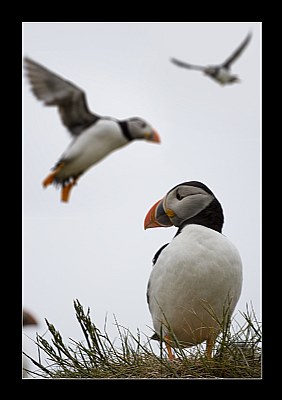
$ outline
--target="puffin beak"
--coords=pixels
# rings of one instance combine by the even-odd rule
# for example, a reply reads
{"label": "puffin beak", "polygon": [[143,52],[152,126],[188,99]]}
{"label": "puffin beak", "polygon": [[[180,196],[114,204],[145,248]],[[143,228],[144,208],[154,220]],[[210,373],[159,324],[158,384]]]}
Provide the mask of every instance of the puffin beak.
{"label": "puffin beak", "polygon": [[157,131],[155,130],[153,130],[153,134],[152,141],[156,143],[160,143],[161,142],[160,137]]}
{"label": "puffin beak", "polygon": [[159,143],[161,142],[160,137],[157,131],[155,130],[152,131],[154,132],[146,134],[146,139],[151,142]]}
{"label": "puffin beak", "polygon": [[173,225],[167,214],[164,209],[163,204],[163,199],[161,199],[153,205],[147,214],[144,221],[144,229],[159,227],[169,227]]}

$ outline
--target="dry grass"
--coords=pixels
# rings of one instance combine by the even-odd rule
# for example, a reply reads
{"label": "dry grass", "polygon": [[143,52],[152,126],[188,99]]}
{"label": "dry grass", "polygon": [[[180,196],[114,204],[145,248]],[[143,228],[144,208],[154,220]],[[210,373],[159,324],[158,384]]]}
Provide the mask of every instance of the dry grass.
{"label": "dry grass", "polygon": [[[195,346],[190,349],[175,348],[176,359],[172,362],[168,360],[164,344],[160,341],[158,354],[153,350],[150,339],[146,336],[144,341],[140,332],[135,335],[125,328],[116,323],[120,343],[119,347],[113,343],[106,332],[105,327],[103,332],[91,321],[89,308],[86,314],[78,300],[74,302],[77,320],[83,332],[85,340],[78,342],[70,338],[70,343],[66,344],[60,334],[50,322],[46,321],[51,338],[49,342],[43,337],[37,334],[36,342],[39,352],[38,361],[25,354],[37,368],[32,371],[27,371],[30,377],[81,379],[165,379],[176,378],[194,379],[203,378],[207,379],[236,378],[242,379],[261,378],[261,325],[257,320],[252,309],[246,308],[246,312],[241,313],[244,319],[243,324],[239,325],[234,319],[222,325],[222,331],[217,339],[213,359],[206,359],[203,345]],[[45,366],[40,361],[42,352],[48,356]]]}

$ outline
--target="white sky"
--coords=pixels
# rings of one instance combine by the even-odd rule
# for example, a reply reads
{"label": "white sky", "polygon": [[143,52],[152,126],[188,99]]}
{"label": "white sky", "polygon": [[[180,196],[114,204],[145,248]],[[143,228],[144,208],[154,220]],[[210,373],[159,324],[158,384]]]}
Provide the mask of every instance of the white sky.
{"label": "white sky", "polygon": [[[138,141],[113,153],[85,174],[73,190],[68,204],[60,203],[60,192],[52,186],[44,190],[41,183],[72,139],[61,122],[56,108],[43,106],[31,93],[27,81],[23,79],[24,128],[23,167],[24,276],[23,287],[23,305],[39,320],[39,326],[25,330],[28,336],[35,338],[35,332],[42,334],[46,331],[45,318],[55,325],[64,338],[82,339],[82,333],[76,321],[72,300],[79,299],[86,310],[90,306],[93,321],[102,329],[107,314],[107,331],[113,337],[117,336],[113,316],[134,333],[138,329],[150,336],[152,324],[146,301],[146,288],[152,265],[151,260],[158,249],[173,238],[177,228],[143,230],[143,220],[149,208],[177,183],[197,179],[210,187],[222,205],[225,216],[223,232],[237,247],[242,257],[244,278],[242,293],[236,309],[244,312],[246,303],[252,302],[259,321],[261,317],[261,261],[260,257],[261,203],[261,23],[23,23],[23,53],[85,90],[90,109],[99,114],[122,118],[140,116],[152,124],[161,136],[161,145]],[[178,68],[168,60],[173,57],[192,63],[205,65],[223,62],[242,41],[251,29],[253,34],[252,40],[239,59],[233,64],[232,71],[241,77],[242,83],[222,87],[201,73]],[[37,348],[31,341],[24,339],[24,350],[37,358]]]}

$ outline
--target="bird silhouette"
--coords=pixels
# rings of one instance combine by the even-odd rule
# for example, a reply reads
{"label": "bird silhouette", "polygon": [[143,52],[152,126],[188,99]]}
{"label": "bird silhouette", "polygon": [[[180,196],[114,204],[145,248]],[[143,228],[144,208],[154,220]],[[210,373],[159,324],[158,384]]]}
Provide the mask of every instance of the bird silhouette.
{"label": "bird silhouette", "polygon": [[239,81],[238,76],[232,74],[230,70],[232,65],[238,58],[246,47],[250,41],[253,34],[249,33],[244,40],[240,45],[223,63],[216,65],[206,66],[202,66],[190,64],[176,59],[171,57],[171,62],[180,67],[186,68],[191,70],[195,70],[202,71],[203,73],[222,85],[231,84]]}

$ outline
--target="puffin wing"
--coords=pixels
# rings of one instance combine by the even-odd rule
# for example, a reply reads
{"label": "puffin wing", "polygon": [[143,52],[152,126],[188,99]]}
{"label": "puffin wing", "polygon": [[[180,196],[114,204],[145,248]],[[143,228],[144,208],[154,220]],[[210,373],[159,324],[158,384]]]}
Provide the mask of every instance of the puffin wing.
{"label": "puffin wing", "polygon": [[221,66],[227,69],[230,68],[231,64],[239,57],[245,48],[248,44],[252,36],[251,32],[250,34],[249,32],[247,36],[245,39],[241,44],[231,55]]}
{"label": "puffin wing", "polygon": [[206,67],[195,65],[194,65],[178,60],[174,58],[171,58],[171,62],[180,67],[183,67],[188,69],[195,70],[203,71],[205,68]]}
{"label": "puffin wing", "polygon": [[41,65],[26,57],[24,59],[24,65],[28,79],[31,85],[31,89],[38,100],[42,100],[46,106],[57,106],[63,123],[69,130],[72,136],[77,136],[86,128],[96,122],[99,118],[99,116],[94,114],[89,111],[85,94],[82,90],[73,84],[50,71]]}

